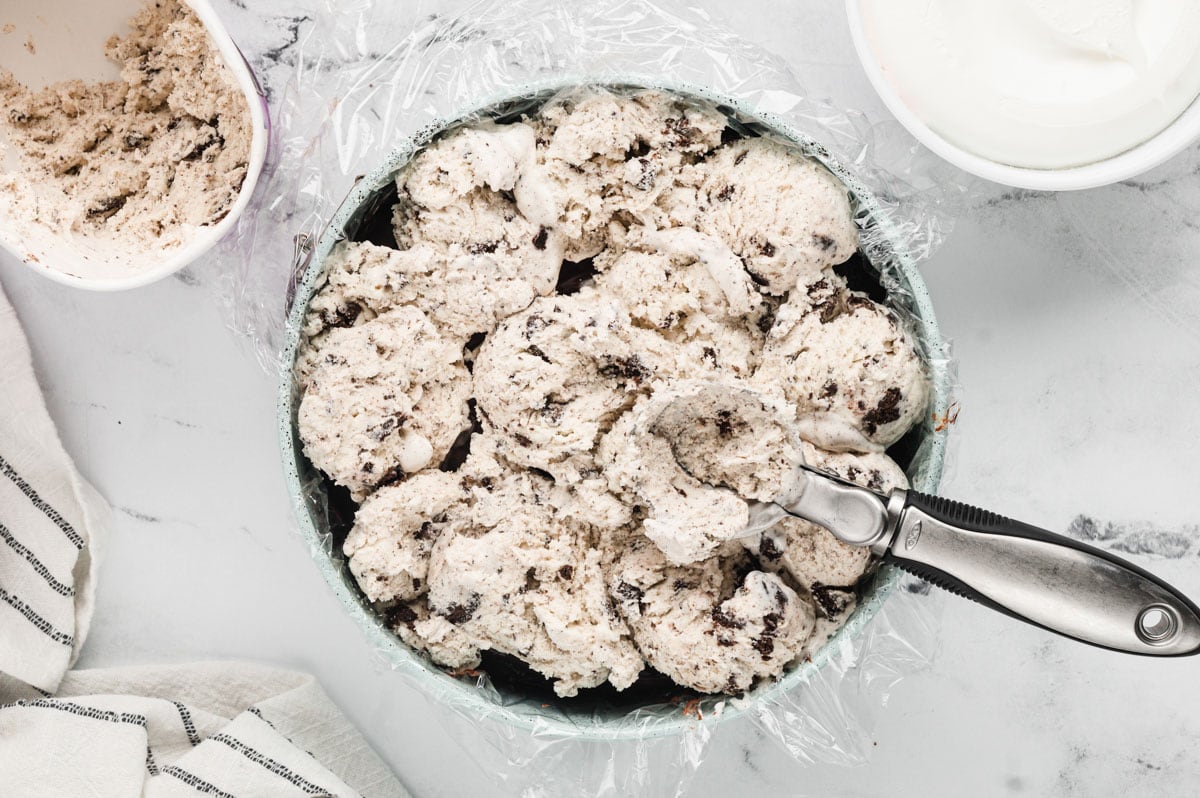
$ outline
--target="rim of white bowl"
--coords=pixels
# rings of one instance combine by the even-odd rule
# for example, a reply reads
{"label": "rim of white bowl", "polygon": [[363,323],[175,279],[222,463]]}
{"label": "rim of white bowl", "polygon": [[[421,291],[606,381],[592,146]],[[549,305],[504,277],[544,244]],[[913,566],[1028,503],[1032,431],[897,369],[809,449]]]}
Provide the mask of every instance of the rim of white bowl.
{"label": "rim of white bowl", "polygon": [[[517,102],[577,86],[638,86],[689,95],[731,108],[738,116],[758,122],[820,160],[846,185],[887,242],[894,261],[890,268],[903,279],[921,342],[931,356],[933,395],[930,411],[933,417],[946,418],[952,399],[952,377],[943,359],[946,352],[927,288],[901,234],[883,210],[873,192],[808,135],[777,115],[752,109],[747,103],[686,82],[670,83],[641,76],[609,77],[600,81],[581,75],[524,84],[485,98],[408,136],[377,168],[358,180],[323,230],[298,278],[286,327],[277,410],[278,433],[285,476],[295,515],[315,562],[329,586],[389,665],[413,676],[426,696],[459,712],[468,707],[476,719],[496,718],[525,731],[566,735],[579,740],[608,741],[648,739],[674,735],[694,726],[696,722],[675,711],[674,717],[632,720],[633,709],[613,718],[531,706],[528,697],[509,702],[490,701],[478,687],[451,676],[399,640],[361,594],[341,553],[328,550],[329,532],[318,527],[308,495],[313,482],[301,472],[314,469],[304,457],[296,429],[299,390],[294,378],[294,365],[302,337],[303,321],[311,298],[322,282],[325,262],[334,246],[345,238],[344,229],[429,139],[441,130],[509,102]],[[775,702],[791,689],[799,689],[835,656],[842,643],[860,635],[899,583],[899,571],[882,565],[870,592],[849,618],[812,657],[741,701],[715,695],[708,700],[725,703],[718,715],[705,715],[712,723],[739,717],[755,705]],[[931,429],[921,444],[929,447],[921,481],[913,489],[935,494],[941,478],[949,429]]]}
{"label": "rim of white bowl", "polygon": [[244,56],[231,37],[208,0],[182,0],[200,19],[236,80],[247,102],[251,119],[252,133],[246,173],[239,194],[225,218],[211,227],[197,228],[198,232],[190,239],[152,267],[126,276],[114,278],[95,278],[83,277],[47,264],[28,259],[28,251],[7,240],[0,230],[0,245],[33,271],[59,283],[86,290],[103,292],[127,290],[144,286],[164,278],[184,268],[205,254],[229,232],[249,203],[265,163],[270,134],[270,120],[265,93]]}
{"label": "rim of white bowl", "polygon": [[846,10],[852,41],[859,60],[871,84],[890,112],[919,142],[944,160],[965,171],[990,181],[1018,188],[1045,191],[1064,191],[1088,189],[1115,183],[1135,177],[1167,161],[1200,139],[1200,96],[1166,127],[1145,141],[1109,158],[1079,166],[1060,169],[1034,169],[1009,165],[979,156],[949,141],[931,128],[911,110],[885,76],[868,39],[861,10],[861,0],[846,0]]}

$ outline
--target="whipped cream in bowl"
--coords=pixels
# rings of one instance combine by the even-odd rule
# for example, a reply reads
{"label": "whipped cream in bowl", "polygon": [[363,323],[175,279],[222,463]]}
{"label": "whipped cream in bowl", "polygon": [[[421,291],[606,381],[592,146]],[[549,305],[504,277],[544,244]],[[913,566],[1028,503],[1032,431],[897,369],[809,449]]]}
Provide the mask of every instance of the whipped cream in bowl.
{"label": "whipped cream in bowl", "polygon": [[1004,4],[982,0],[846,0],[852,36],[867,75],[887,106],[914,136],[935,153],[968,172],[1004,184],[1042,190],[1081,189],[1115,182],[1149,170],[1200,138],[1200,5],[1196,0],[1021,0]]}

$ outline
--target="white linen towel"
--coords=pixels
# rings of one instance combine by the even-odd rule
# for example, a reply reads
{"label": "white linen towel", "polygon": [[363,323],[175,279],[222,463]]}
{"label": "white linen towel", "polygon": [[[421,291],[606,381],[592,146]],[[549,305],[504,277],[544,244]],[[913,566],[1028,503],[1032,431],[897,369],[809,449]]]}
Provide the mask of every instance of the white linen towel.
{"label": "white linen towel", "polygon": [[220,798],[248,798],[252,796],[359,796],[404,798],[408,795],[365,741],[332,704],[311,676],[239,663],[205,664],[75,671],[65,674],[56,697],[19,700],[0,708],[0,794],[6,797],[139,796],[158,798],[205,795]]}
{"label": "white linen towel", "polygon": [[98,550],[93,535],[102,538],[110,519],[107,505],[78,474],[61,444],[34,377],[29,349],[12,308],[0,289],[0,672],[42,691],[53,692],[65,672],[77,657],[91,618]]}
{"label": "white linen towel", "polygon": [[93,609],[97,548],[111,519],[105,501],[81,478],[61,444],[35,380],[29,349],[11,306],[0,289],[0,795],[4,798],[129,798],[315,796],[402,798],[409,796],[382,761],[309,676],[240,663],[220,663],[68,672],[84,641]]}

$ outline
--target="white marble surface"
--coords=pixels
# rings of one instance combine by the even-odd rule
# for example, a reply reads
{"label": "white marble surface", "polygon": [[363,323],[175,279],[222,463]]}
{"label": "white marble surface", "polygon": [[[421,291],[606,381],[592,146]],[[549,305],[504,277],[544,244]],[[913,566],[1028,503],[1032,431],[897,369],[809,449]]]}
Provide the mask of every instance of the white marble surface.
{"label": "white marble surface", "polygon": [[[418,796],[492,794],[502,787],[464,751],[486,746],[466,728],[443,726],[441,713],[378,660],[323,583],[290,517],[275,441],[274,383],[227,329],[208,289],[196,284],[207,263],[146,289],[113,295],[79,293],[46,281],[4,256],[0,278],[30,336],[39,375],[68,451],[117,509],[116,528],[104,556],[97,616],[82,667],[207,658],[252,658],[312,671]],[[1086,515],[1110,546],[1200,596],[1197,495],[1200,424],[1200,150],[1194,149],[1130,184],[1070,195],[1039,195],[984,186],[945,211],[956,221],[943,246],[923,266],[942,324],[960,363],[963,406],[944,492],[1058,530],[1086,528],[1073,519]],[[799,764],[740,721],[718,731],[695,778],[680,787],[690,794],[869,795],[1175,795],[1200,790],[1200,690],[1196,662],[1139,659],[1086,648],[1004,620],[975,605],[946,600],[938,655],[930,671],[903,679],[880,718],[869,763],[855,769]],[[819,97],[887,119],[853,57],[839,3],[754,1],[740,3],[730,22],[739,33],[783,55]],[[262,76],[278,91],[291,69],[289,49],[306,22],[305,0],[217,0],[216,6]],[[584,771],[608,755],[607,749],[579,745],[562,755],[560,776]]]}

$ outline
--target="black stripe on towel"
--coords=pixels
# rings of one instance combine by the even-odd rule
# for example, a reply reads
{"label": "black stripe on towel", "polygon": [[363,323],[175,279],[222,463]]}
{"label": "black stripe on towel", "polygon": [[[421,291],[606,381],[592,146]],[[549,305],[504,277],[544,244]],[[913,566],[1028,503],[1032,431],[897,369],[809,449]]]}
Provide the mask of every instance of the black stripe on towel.
{"label": "black stripe on towel", "polygon": [[51,698],[49,699],[19,700],[7,706],[53,709],[92,719],[115,723],[124,723],[146,727],[147,723],[145,716],[135,713],[109,711]]}
{"label": "black stripe on towel", "polygon": [[[146,730],[147,726],[146,716],[134,713],[118,712],[99,709],[51,698],[46,699],[26,700],[17,701],[7,706],[26,707],[62,711],[90,719],[116,723],[123,723],[139,726]],[[149,742],[146,751],[146,765],[148,772],[152,775],[159,775],[159,770],[154,760]]]}
{"label": "black stripe on towel", "polygon": [[67,597],[75,596],[75,592],[72,586],[63,583],[57,580],[43,563],[27,548],[11,534],[7,527],[0,523],[0,539],[7,543],[13,550],[30,564],[33,568],[48,584],[55,592]]}
{"label": "black stripe on towel", "polygon": [[267,725],[273,729],[276,727],[267,719],[265,717],[261,711],[257,706],[251,706],[246,711],[252,714],[261,720]]}
{"label": "black stripe on towel", "polygon": [[[259,708],[255,706],[251,706],[246,711],[252,714],[268,726],[277,733],[279,733],[274,724],[265,717]],[[291,738],[281,734],[288,742],[295,746],[296,744]],[[302,748],[311,758],[316,759],[312,752]]]}
{"label": "black stripe on towel", "polygon": [[0,455],[0,474],[7,476],[30,501],[39,510],[60,528],[77,549],[82,549],[85,545],[85,541],[72,526],[52,507],[43,500],[38,494],[15,470],[4,458]]}
{"label": "black stripe on towel", "polygon": [[177,709],[184,729],[189,741],[192,746],[198,745],[201,741],[198,735],[189,710],[185,705],[177,701],[173,702]]}
{"label": "black stripe on towel", "polygon": [[226,734],[218,734],[209,739],[213,741],[221,742],[272,773],[286,780],[302,790],[309,795],[328,795],[328,790],[310,782],[291,771],[283,765],[253,749]]}
{"label": "black stripe on towel", "polygon": [[236,798],[236,797],[220,789],[208,782],[176,766],[169,766],[161,770],[163,774],[173,776],[199,792],[221,798]]}
{"label": "black stripe on towel", "polygon": [[16,596],[10,593],[0,586],[0,600],[8,604],[21,614],[31,623],[54,641],[68,647],[73,646],[74,641],[73,636],[57,629]]}

